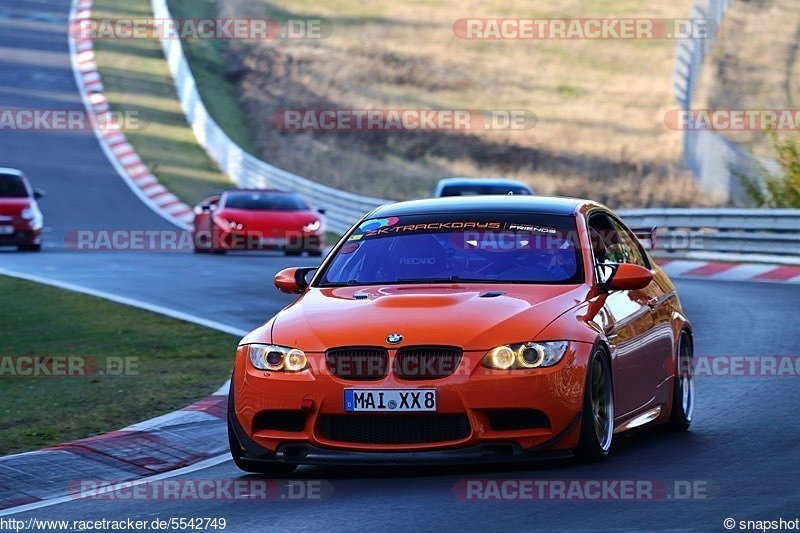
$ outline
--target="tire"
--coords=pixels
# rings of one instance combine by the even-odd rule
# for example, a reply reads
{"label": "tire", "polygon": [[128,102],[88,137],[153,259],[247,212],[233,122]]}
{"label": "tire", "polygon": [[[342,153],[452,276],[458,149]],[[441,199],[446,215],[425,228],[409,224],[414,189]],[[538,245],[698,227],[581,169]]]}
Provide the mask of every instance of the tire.
{"label": "tire", "polygon": [[291,250],[285,250],[284,252],[285,256],[290,257],[295,257],[303,255],[301,251]]}
{"label": "tire", "polygon": [[668,426],[671,430],[679,432],[687,431],[691,424],[694,407],[694,357],[691,336],[683,330],[679,340],[676,358],[677,367],[674,383],[671,413]]}
{"label": "tire", "polygon": [[210,252],[211,245],[203,243],[197,234],[193,234],[193,249],[194,253],[206,253]]}
{"label": "tire", "polygon": [[267,475],[271,477],[278,477],[290,475],[296,470],[297,465],[282,463],[270,463],[251,461],[246,460],[242,458],[242,451],[238,441],[234,433],[230,419],[228,419],[227,427],[230,453],[233,461],[240,470],[251,473],[257,473]]}
{"label": "tire", "polygon": [[19,245],[18,247],[18,251],[25,252],[40,252],[41,250],[41,244],[27,244],[23,245]]}
{"label": "tire", "polygon": [[319,250],[313,250],[308,252],[309,257],[320,257],[323,255],[323,251]]}
{"label": "tire", "polygon": [[597,462],[606,459],[610,453],[613,439],[614,421],[614,398],[613,383],[609,358],[603,348],[596,348],[590,360],[588,367],[583,409],[578,447],[575,451],[576,455],[580,460],[588,462]]}

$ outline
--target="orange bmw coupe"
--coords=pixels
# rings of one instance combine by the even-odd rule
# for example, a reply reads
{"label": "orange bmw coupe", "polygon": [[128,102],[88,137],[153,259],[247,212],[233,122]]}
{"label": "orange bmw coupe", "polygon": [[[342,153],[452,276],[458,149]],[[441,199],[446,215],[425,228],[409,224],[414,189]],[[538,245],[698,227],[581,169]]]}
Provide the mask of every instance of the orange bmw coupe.
{"label": "orange bmw coupe", "polygon": [[573,454],[590,461],[607,457],[616,434],[662,423],[681,431],[689,428],[694,404],[692,331],[671,281],[653,261],[631,230],[607,207],[587,200],[525,196],[483,196],[410,201],[383,206],[366,215],[340,241],[318,269],[292,268],[278,272],[274,283],[283,292],[300,294],[297,300],[242,340],[236,354],[229,399],[228,423],[231,454],[238,468],[281,476],[304,464],[383,464],[504,462]]}

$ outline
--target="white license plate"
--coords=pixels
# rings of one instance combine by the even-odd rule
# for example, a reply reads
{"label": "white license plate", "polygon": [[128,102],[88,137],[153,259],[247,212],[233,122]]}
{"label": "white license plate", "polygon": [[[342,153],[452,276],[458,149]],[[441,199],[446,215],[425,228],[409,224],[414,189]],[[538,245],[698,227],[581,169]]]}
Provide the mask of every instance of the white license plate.
{"label": "white license plate", "polygon": [[0,225],[0,235],[9,235],[14,233],[14,227],[12,226]]}
{"label": "white license plate", "polygon": [[262,246],[270,246],[285,247],[287,243],[287,239],[279,237],[263,237],[259,240]]}
{"label": "white license plate", "polygon": [[437,389],[344,389],[344,410],[352,412],[424,412],[437,411]]}

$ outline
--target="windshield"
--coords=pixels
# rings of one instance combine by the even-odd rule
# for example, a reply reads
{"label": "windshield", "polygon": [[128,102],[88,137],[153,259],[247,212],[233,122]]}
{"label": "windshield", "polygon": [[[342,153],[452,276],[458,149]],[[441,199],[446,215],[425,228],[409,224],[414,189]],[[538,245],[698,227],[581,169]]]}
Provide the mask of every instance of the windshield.
{"label": "windshield", "polygon": [[0,174],[0,197],[5,198],[24,198],[29,196],[27,188],[23,180],[20,176],[8,174]]}
{"label": "windshield", "polygon": [[226,208],[249,210],[284,211],[301,211],[308,210],[308,207],[300,196],[295,194],[268,192],[243,192],[241,193],[229,193],[226,198],[225,203]]}
{"label": "windshield", "polygon": [[530,195],[530,193],[525,187],[517,185],[451,185],[443,188],[441,195],[442,197],[457,196],[492,195],[505,195],[513,193],[515,195]]}
{"label": "windshield", "polygon": [[584,280],[574,216],[526,214],[489,214],[478,216],[447,214],[449,215],[394,217],[368,220],[361,224],[338,250],[319,279],[317,286],[470,282],[492,283],[578,284]]}

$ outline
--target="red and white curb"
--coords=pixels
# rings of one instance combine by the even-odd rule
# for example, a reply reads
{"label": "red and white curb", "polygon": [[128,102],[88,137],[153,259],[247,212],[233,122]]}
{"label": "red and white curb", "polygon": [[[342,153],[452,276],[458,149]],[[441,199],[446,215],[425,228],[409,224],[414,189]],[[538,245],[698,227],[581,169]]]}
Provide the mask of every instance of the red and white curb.
{"label": "red and white curb", "polygon": [[668,275],[675,278],[691,278],[743,282],[747,281],[800,284],[800,266],[771,264],[749,263],[712,262],[689,260],[676,260],[658,259],[657,262]]}
{"label": "red and white curb", "polygon": [[[184,229],[189,229],[193,219],[193,213],[191,208],[166,189],[151,172],[135,151],[122,130],[117,126],[112,125],[109,103],[104,93],[104,87],[96,64],[92,38],[81,35],[77,40],[70,31],[69,40],[72,65],[78,87],[88,113],[95,119],[93,123],[106,125],[101,129],[95,129],[95,134],[104,152],[117,171],[137,196],[155,212],[170,222]],[[92,0],[75,0],[70,15],[69,28],[80,27],[80,22],[91,18]]]}
{"label": "red and white curb", "polygon": [[226,461],[227,445],[225,433],[228,382],[212,395],[180,410],[106,434],[61,444],[45,449],[0,458],[0,516],[46,506],[50,503],[79,497],[80,480],[93,480],[113,482],[128,482],[156,476],[214,458]]}

